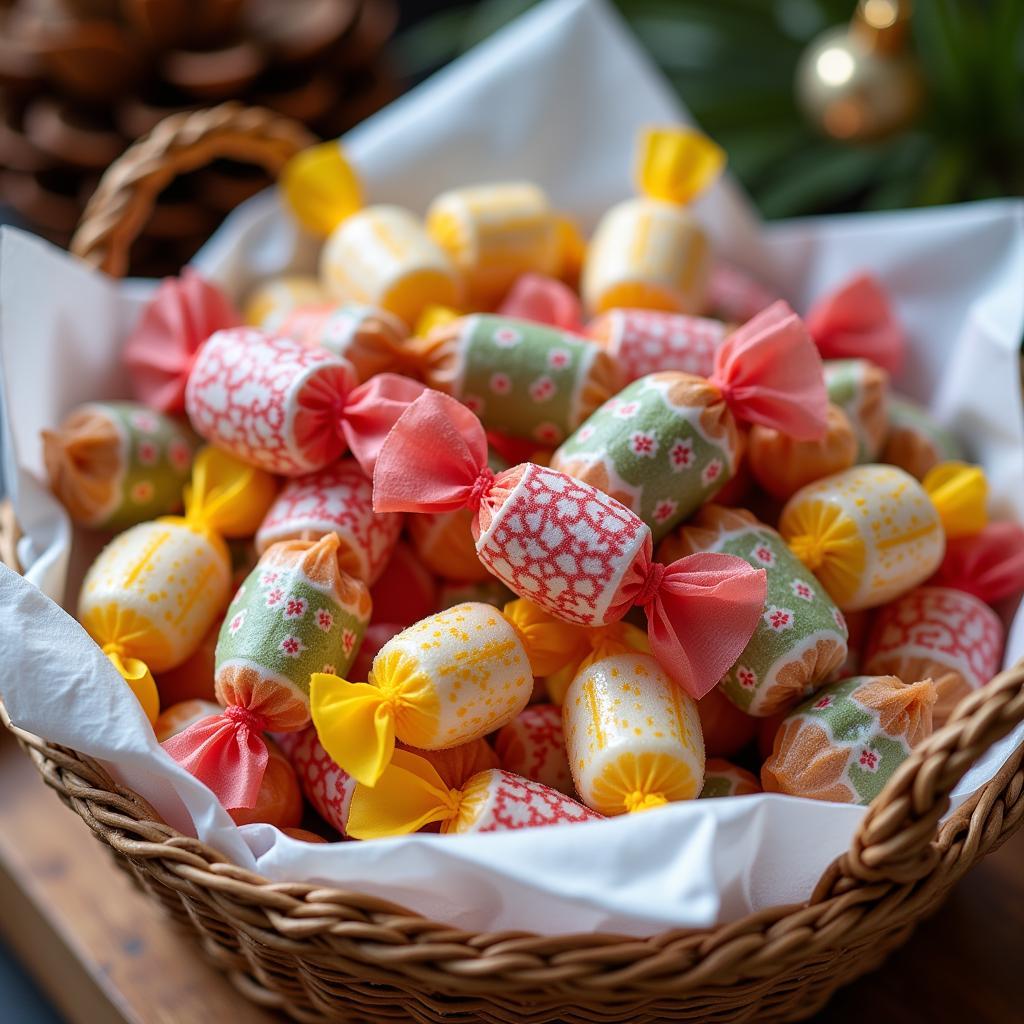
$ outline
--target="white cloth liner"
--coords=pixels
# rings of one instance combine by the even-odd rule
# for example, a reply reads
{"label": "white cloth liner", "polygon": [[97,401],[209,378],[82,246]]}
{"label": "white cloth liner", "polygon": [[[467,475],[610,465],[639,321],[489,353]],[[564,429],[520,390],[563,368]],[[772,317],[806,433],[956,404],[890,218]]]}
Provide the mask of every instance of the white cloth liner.
{"label": "white cloth liner", "polygon": [[[767,795],[672,805],[657,812],[584,825],[465,837],[414,836],[386,841],[318,846],[293,841],[266,824],[236,829],[209,792],[164,754],[120,678],[84,631],[52,601],[72,597],[98,543],[74,531],[44,486],[39,433],[83,400],[127,394],[116,353],[152,283],[109,281],[37,239],[7,228],[0,235],[0,357],[3,366],[4,470],[25,535],[19,549],[28,580],[0,571],[0,622],[7,659],[0,691],[16,724],[101,759],[119,780],[143,794],[170,824],[214,845],[238,863],[276,880],[304,880],[369,892],[468,929],[526,929],[550,934],[597,929],[642,936],[669,927],[702,927],[737,919],[752,910],[806,899],[825,866],[848,846],[864,809]],[[541,184],[588,228],[605,207],[630,193],[631,152],[640,125],[686,118],[667,87],[607,4],[584,0],[555,0],[536,8],[357,129],[343,140],[374,201],[395,201],[422,211],[434,193],[454,184],[525,177]],[[995,202],[903,213],[813,218],[761,228],[741,192],[726,178],[697,207],[722,255],[760,273],[799,309],[858,269],[869,268],[886,282],[912,338],[913,354],[899,387],[925,400],[958,433],[990,475],[996,514],[1024,518],[1024,437],[1019,364],[1024,308],[1024,202]],[[278,270],[315,266],[315,246],[286,222],[271,191],[240,207],[198,256],[195,264],[240,298],[253,282]],[[993,776],[1024,736],[1024,726],[990,751],[955,790],[956,804]],[[1024,614],[1013,621],[1007,661],[1024,653]]]}

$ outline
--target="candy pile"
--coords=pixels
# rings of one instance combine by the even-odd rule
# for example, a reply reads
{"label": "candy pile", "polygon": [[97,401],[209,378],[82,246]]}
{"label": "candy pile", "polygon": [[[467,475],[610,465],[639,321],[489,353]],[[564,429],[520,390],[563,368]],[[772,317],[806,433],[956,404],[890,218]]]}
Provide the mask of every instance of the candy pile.
{"label": "candy pile", "polygon": [[166,751],[208,786],[238,822],[270,822],[299,838],[368,839],[417,831],[485,832],[646,813],[669,802],[774,793],[867,804],[923,738],[999,668],[1005,635],[1000,607],[1024,590],[1024,528],[987,521],[985,477],[927,411],[889,386],[903,359],[905,336],[883,285],[862,273],[799,316],[754,279],[716,261],[695,204],[725,162],[720,149],[692,130],[652,129],[638,147],[638,194],[609,209],[588,240],[534,183],[504,182],[449,190],[420,215],[394,205],[364,205],[358,181],[335,144],[296,157],[282,178],[283,197],[302,227],[323,239],[318,276],[263,281],[238,313],[216,287],[189,270],[158,289],[123,349],[135,400],[86,404],[41,438],[52,489],[77,525],[116,533],[86,575],[77,606],[81,621],[138,697]]}

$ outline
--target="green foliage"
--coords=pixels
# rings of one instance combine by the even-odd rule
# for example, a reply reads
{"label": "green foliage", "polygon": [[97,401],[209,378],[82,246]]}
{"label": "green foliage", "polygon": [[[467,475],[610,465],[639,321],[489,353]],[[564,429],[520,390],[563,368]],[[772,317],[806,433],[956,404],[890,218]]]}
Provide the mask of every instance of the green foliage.
{"label": "green foliage", "polygon": [[[702,127],[729,151],[731,167],[769,218],[838,210],[894,208],[1024,194],[1024,0],[917,0],[913,17],[914,46],[927,84],[928,100],[918,124],[904,133],[881,142],[857,145],[832,141],[816,133],[797,107],[793,87],[796,64],[806,45],[825,28],[849,19],[855,0],[619,0],[616,4]],[[397,43],[401,71],[416,78],[448,61],[533,5],[531,0],[486,0],[441,12],[407,30]]]}

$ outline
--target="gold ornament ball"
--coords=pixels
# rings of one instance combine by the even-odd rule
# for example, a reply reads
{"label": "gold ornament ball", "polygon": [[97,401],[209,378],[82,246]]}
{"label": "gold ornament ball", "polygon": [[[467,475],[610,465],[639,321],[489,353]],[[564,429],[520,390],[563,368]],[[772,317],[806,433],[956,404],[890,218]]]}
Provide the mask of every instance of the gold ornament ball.
{"label": "gold ornament ball", "polygon": [[810,121],[825,134],[844,141],[877,140],[894,134],[913,122],[921,110],[924,92],[920,73],[913,58],[904,52],[893,52],[873,44],[870,35],[858,31],[856,26],[840,26],[824,33],[812,42],[801,58],[797,71],[796,84],[797,98]]}

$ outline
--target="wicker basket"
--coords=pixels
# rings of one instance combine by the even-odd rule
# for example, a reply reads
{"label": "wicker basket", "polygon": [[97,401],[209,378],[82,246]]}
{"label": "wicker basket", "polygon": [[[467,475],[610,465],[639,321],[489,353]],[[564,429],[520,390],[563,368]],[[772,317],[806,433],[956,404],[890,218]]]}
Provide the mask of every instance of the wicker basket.
{"label": "wicker basket", "polygon": [[[476,933],[435,922],[374,897],[301,883],[273,883],[229,863],[216,850],[169,827],[140,796],[116,784],[101,766],[85,756],[10,727],[47,782],[113,852],[119,864],[183,926],[195,934],[207,956],[252,1000],[304,1022],[383,1020],[525,1022],[786,1021],[810,1016],[842,985],[877,966],[943,898],[970,866],[1009,837],[1024,820],[1024,746],[1018,748],[996,777],[945,822],[950,790],[985,749],[1024,719],[1024,661],[964,700],[948,724],[919,745],[868,810],[849,850],[828,867],[807,904],[770,909],[707,931],[669,931],[643,940],[599,933],[545,937],[525,932]],[[125,153],[107,172],[72,244],[73,251],[116,275],[126,267],[126,252],[156,193],[174,174],[220,156],[257,160],[273,170],[308,140],[304,131],[268,112],[226,105],[210,111],[171,118]],[[13,565],[15,526],[9,514],[0,521],[0,557]]]}

